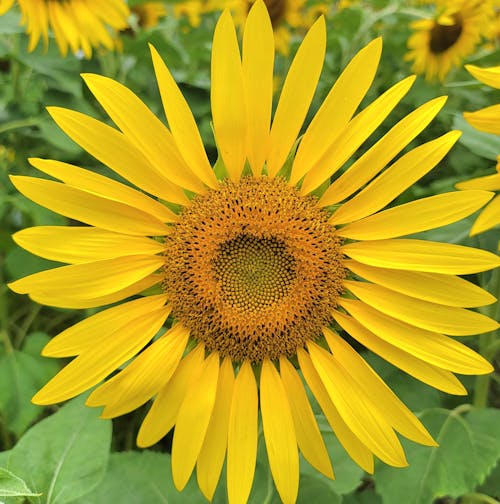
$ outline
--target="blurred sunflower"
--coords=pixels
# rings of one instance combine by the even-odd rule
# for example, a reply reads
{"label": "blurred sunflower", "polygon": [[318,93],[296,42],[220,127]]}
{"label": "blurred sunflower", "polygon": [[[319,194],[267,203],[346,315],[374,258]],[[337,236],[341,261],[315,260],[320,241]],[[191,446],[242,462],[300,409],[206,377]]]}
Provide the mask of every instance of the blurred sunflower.
{"label": "blurred sunflower", "polygon": [[[299,449],[314,468],[333,479],[332,465],[305,390],[308,385],[346,452],[366,471],[374,472],[374,455],[392,466],[408,465],[396,432],[420,444],[436,445],[426,429],[334,327],[342,328],[360,343],[423,382],[454,395],[467,393],[453,373],[482,374],[492,371],[488,361],[451,337],[495,330],[499,323],[467,308],[492,303],[494,296],[456,275],[486,270],[500,265],[497,255],[463,246],[400,237],[447,224],[476,211],[492,197],[490,192],[474,190],[446,193],[382,210],[441,160],[460,136],[456,130],[399,155],[439,112],[446,98],[433,99],[408,114],[330,184],[332,178],[390,113],[414,83],[413,76],[400,81],[355,115],[375,76],[383,44],[378,38],[361,50],[344,70],[295,147],[323,66],[326,42],[325,20],[321,18],[311,27],[291,63],[271,125],[274,46],[272,26],[264,3],[258,0],[248,13],[240,56],[234,22],[226,10],[217,22],[212,45],[211,101],[214,132],[220,156],[214,170],[209,163],[192,113],[164,62],[152,47],[152,58],[169,129],[128,88],[109,78],[88,73],[82,77],[118,129],[76,111],[55,107],[48,108],[58,125],[83,148],[140,190],[81,168],[53,160],[31,159],[31,165],[59,181],[14,175],[11,180],[24,195],[41,205],[88,225],[83,227],[32,227],[14,234],[15,241],[30,252],[69,264],[9,283],[11,289],[47,305],[80,309],[118,303],[70,327],[51,340],[42,353],[50,357],[76,357],[33,397],[35,404],[62,402],[106,380],[89,395],[88,406],[104,406],[102,417],[109,418],[124,414],[154,399],[137,435],[138,446],[152,446],[175,426],[172,449],[172,469],[175,486],[181,491],[195,469],[200,490],[211,501],[225,460],[229,503],[246,503],[255,473],[260,413],[271,473],[283,503],[295,503],[299,481]],[[156,285],[159,293],[124,301]]]}
{"label": "blurred sunflower", "polygon": [[[413,61],[412,69],[415,73],[424,74],[428,80],[436,79],[443,81],[453,66],[460,66],[464,58],[473,53],[477,45],[490,28],[491,22],[494,16],[493,2],[489,0],[437,0],[434,5],[435,13],[433,17],[416,21],[410,25],[414,32],[409,38],[407,43],[409,51],[405,56],[405,61]],[[427,1],[423,3],[431,3]]]}
{"label": "blurred sunflower", "polygon": [[[471,125],[480,131],[500,135],[500,103],[474,112],[465,112],[464,117]],[[471,229],[470,235],[478,234],[490,229],[500,224],[500,195],[497,195],[484,209],[479,215]],[[459,189],[481,189],[491,191],[500,191],[500,154],[497,158],[496,174],[475,178],[468,181],[460,182],[455,186]],[[477,79],[487,85],[495,88],[500,89],[500,66],[487,68],[482,68],[471,65],[466,65],[466,69]]]}
{"label": "blurred sunflower", "polygon": [[[49,28],[53,31],[57,44],[62,55],[66,55],[69,49],[74,53],[81,50],[86,58],[91,58],[92,48],[102,46],[109,50],[113,49],[115,44],[112,34],[109,33],[108,28],[118,31],[127,27],[127,21],[129,10],[124,0],[108,0],[104,2],[100,0],[16,0],[22,12],[22,24],[26,25],[26,31],[29,36],[28,50],[33,51],[42,37],[46,48],[48,44]],[[14,0],[0,0],[0,15],[5,14],[14,4]]]}
{"label": "blurred sunflower", "polygon": [[159,20],[167,14],[166,8],[162,2],[152,1],[154,2],[148,2],[130,7],[131,12],[137,16],[137,23],[140,27],[145,29],[152,28],[158,25]]}

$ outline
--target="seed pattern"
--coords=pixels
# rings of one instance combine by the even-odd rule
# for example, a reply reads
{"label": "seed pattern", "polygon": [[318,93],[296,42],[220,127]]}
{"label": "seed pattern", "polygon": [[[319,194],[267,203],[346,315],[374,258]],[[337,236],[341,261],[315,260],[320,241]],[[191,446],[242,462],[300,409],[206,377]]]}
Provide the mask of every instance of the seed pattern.
{"label": "seed pattern", "polygon": [[314,197],[304,197],[283,179],[243,177],[239,183],[224,181],[219,187],[193,199],[191,205],[185,208],[165,241],[165,262],[163,287],[170,300],[173,315],[190,329],[192,337],[204,343],[209,351],[217,351],[223,356],[229,355],[233,361],[249,360],[260,363],[266,357],[274,360],[282,356],[293,357],[306,342],[319,336],[323,327],[332,321],[331,312],[337,305],[346,273],[340,248],[341,241],[328,221],[329,213],[317,207]]}
{"label": "seed pattern", "polygon": [[453,16],[454,23],[451,25],[447,25],[435,24],[430,33],[430,51],[435,54],[440,54],[444,52],[455,44],[461,35],[463,29],[463,25],[461,17],[458,14]]}

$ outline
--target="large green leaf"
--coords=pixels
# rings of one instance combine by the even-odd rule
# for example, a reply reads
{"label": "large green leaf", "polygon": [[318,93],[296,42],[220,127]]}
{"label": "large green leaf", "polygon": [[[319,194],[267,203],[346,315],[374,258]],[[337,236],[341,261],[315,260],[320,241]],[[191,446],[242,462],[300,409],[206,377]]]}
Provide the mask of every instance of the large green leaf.
{"label": "large green leaf", "polygon": [[426,447],[415,444],[405,443],[409,467],[404,469],[396,469],[384,465],[377,468],[374,477],[377,491],[383,498],[383,503],[429,504],[436,498],[446,496],[457,497],[471,492],[481,483],[491,471],[500,457],[500,439],[498,435],[500,422],[500,410],[490,409],[475,409],[462,416],[458,410],[433,409],[423,412],[422,419],[440,446],[433,448]]}
{"label": "large green leaf", "polygon": [[7,468],[23,479],[32,490],[44,494],[39,498],[33,498],[31,502],[47,504],[64,504],[84,495],[93,489],[103,477],[108,461],[111,433],[111,421],[98,419],[98,411],[84,406],[84,397],[79,397],[65,404],[59,411],[38,423],[27,432],[10,452]]}
{"label": "large green leaf", "polygon": [[28,487],[23,479],[17,476],[11,472],[3,468],[0,468],[0,497],[35,497],[41,495],[31,491]]}

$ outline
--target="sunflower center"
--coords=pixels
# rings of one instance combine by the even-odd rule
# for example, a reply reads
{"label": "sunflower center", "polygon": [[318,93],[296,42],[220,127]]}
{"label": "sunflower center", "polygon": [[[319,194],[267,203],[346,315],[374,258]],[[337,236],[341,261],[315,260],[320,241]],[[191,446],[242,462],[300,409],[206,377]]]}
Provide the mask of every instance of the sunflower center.
{"label": "sunflower center", "polygon": [[171,303],[173,316],[186,326],[196,340],[204,342],[207,349],[231,357],[233,361],[249,360],[260,363],[265,357],[276,360],[282,355],[293,357],[298,349],[321,334],[321,329],[332,321],[331,314],[343,289],[343,280],[346,275],[340,241],[328,220],[328,212],[317,207],[315,198],[302,196],[282,179],[244,177],[239,183],[224,182],[216,189],[194,198],[190,206],[185,208],[165,241],[165,261],[163,287]]}
{"label": "sunflower center", "polygon": [[[287,11],[287,0],[264,0],[264,2],[268,11],[272,26],[276,28],[284,18]],[[248,2],[248,12],[253,4],[253,0]]]}
{"label": "sunflower center", "polygon": [[461,35],[463,28],[462,18],[457,14],[452,16],[454,23],[450,25],[444,25],[436,23],[431,30],[430,35],[430,51],[435,54],[439,54],[444,52],[455,44]]}

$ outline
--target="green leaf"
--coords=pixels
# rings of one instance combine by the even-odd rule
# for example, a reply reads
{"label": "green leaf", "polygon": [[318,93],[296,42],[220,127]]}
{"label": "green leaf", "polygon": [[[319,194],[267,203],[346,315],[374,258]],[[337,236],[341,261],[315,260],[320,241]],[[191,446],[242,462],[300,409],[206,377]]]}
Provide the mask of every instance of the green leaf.
{"label": "green leaf", "polygon": [[6,469],[0,467],[0,497],[11,497],[34,496],[38,496],[42,494],[32,492],[28,487],[25,482],[25,481]]}
{"label": "green leaf", "polygon": [[[50,338],[42,333],[33,333],[33,341],[28,344],[28,351],[14,351],[0,356],[0,410],[10,431],[18,436],[22,434],[27,428],[40,414],[43,409],[31,403],[31,398],[58,370],[57,361],[44,358],[37,354]],[[26,340],[31,340],[31,334]]]}
{"label": "green leaf", "polygon": [[110,455],[108,468],[102,481],[93,491],[78,499],[74,504],[108,504],[112,502],[121,503],[151,503],[180,504],[187,503],[194,504],[201,503],[205,504],[206,500],[197,488],[196,479],[192,477],[186,488],[182,492],[178,492],[173,483],[171,474],[170,455],[165,453],[160,453],[146,450],[141,452],[134,451],[121,453],[114,453]]}
{"label": "green leaf", "polygon": [[382,504],[382,500],[380,496],[376,494],[374,488],[370,487],[365,488],[361,488],[350,494],[343,496],[342,504]]}
{"label": "green leaf", "polygon": [[496,161],[497,156],[500,154],[500,136],[479,131],[474,128],[464,119],[462,115],[456,115],[453,124],[453,128],[461,130],[463,133],[459,140],[464,145],[474,153],[479,156]]}
{"label": "green leaf", "polygon": [[500,410],[490,409],[474,409],[464,416],[459,414],[460,409],[452,410],[434,409],[426,411],[421,415],[423,421],[440,446],[433,448],[421,446],[413,443],[405,443],[409,467],[402,469],[396,469],[381,464],[377,469],[374,476],[377,491],[386,503],[404,502],[408,504],[429,504],[436,498],[444,496],[456,497],[473,491],[488,475],[500,457],[500,440],[497,434],[500,423]]}
{"label": "green leaf", "polygon": [[44,494],[33,502],[48,504],[62,504],[73,501],[91,491],[102,479],[107,466],[111,436],[111,422],[98,418],[98,411],[84,406],[85,397],[79,397],[64,405],[59,411],[38,423],[25,434],[11,451],[8,461],[8,468],[24,479],[33,490]]}

